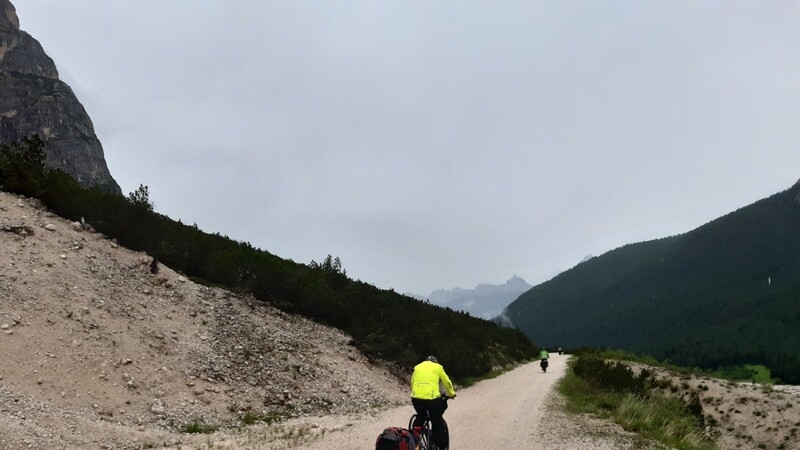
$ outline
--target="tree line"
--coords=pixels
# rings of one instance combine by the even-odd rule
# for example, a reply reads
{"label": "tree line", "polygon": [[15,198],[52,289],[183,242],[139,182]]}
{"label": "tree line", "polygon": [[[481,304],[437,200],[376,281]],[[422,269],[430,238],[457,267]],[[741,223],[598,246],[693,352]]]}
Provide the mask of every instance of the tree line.
{"label": "tree line", "polygon": [[746,364],[762,364],[770,368],[773,374],[785,382],[800,383],[800,260],[800,189],[798,185],[731,213],[685,234],[624,246],[583,263],[524,294],[509,307],[508,314],[516,325],[541,344],[574,347],[583,345],[623,349],[651,355],[678,365],[695,366],[708,370]]}
{"label": "tree line", "polygon": [[472,317],[465,313],[440,307],[348,278],[340,260],[329,255],[320,263],[303,264],[279,257],[249,244],[215,233],[208,233],[154,211],[147,186],[142,185],[126,197],[93,188],[83,188],[65,172],[46,168],[44,164],[44,141],[36,136],[13,143],[0,145],[0,190],[41,199],[54,213],[71,220],[85,220],[98,231],[131,249],[146,252],[159,261],[197,281],[252,295],[285,311],[306,316],[318,322],[336,327],[352,336],[353,344],[369,356],[393,362],[406,371],[428,354],[437,355],[454,377],[481,376],[496,367],[531,358],[536,354],[533,344],[521,331],[499,327],[489,321]]}

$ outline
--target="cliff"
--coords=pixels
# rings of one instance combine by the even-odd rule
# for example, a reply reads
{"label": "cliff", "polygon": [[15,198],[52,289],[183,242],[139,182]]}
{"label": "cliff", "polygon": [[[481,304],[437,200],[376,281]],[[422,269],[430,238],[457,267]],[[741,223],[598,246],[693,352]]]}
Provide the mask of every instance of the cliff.
{"label": "cliff", "polygon": [[68,173],[84,186],[98,186],[105,191],[122,192],[108,170],[102,146],[96,135],[90,118],[70,87],[58,79],[58,72],[53,61],[44,51],[38,41],[19,28],[19,21],[14,6],[7,0],[0,0],[0,143],[9,143],[36,133],[46,140],[46,163],[48,167],[61,169]]}

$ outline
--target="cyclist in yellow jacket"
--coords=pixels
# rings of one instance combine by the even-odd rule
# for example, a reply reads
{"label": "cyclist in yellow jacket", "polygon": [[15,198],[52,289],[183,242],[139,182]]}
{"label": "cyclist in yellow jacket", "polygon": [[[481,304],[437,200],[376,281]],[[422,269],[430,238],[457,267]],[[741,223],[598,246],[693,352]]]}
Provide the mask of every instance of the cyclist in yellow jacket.
{"label": "cyclist in yellow jacket", "polygon": [[429,417],[432,428],[433,440],[437,449],[448,449],[448,436],[442,431],[442,417],[446,403],[442,401],[440,391],[440,382],[448,396],[452,398],[456,396],[452,383],[445,371],[434,356],[428,356],[426,360],[415,366],[411,379],[411,391],[412,403],[417,413],[417,417],[413,425],[415,427],[421,427],[425,417]]}

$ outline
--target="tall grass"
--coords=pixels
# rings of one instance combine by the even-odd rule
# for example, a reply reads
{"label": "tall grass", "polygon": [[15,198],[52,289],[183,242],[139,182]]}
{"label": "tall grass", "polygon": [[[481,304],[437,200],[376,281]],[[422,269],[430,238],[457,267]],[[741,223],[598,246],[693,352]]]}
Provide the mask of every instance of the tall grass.
{"label": "tall grass", "polygon": [[698,425],[698,418],[687,411],[685,403],[676,397],[665,397],[658,395],[647,397],[641,397],[630,394],[623,394],[615,412],[615,420],[627,430],[635,432],[645,437],[659,441],[678,449],[710,449],[715,448]]}
{"label": "tall grass", "polygon": [[567,408],[574,412],[592,413],[613,420],[625,429],[636,433],[645,438],[657,441],[680,450],[709,450],[717,448],[705,432],[705,420],[697,395],[684,398],[659,391],[650,373],[646,371],[636,374],[619,363],[609,363],[594,354],[585,354],[572,360],[567,374],[559,384],[558,389],[568,400]]}

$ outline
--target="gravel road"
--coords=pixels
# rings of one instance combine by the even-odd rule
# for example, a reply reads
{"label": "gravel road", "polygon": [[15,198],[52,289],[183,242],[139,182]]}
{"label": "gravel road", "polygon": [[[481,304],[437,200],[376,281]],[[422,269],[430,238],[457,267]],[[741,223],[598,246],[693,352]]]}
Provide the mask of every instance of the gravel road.
{"label": "gravel road", "polygon": [[[457,392],[457,398],[450,401],[445,415],[450,431],[450,450],[518,449],[523,450],[655,450],[663,447],[642,441],[613,423],[584,415],[572,415],[564,412],[560,406],[565,401],[554,389],[557,382],[565,373],[568,356],[557,355],[551,355],[548,373],[542,373],[537,362],[527,364],[494,379],[482,381],[471,387]],[[295,448],[314,450],[336,450],[344,448],[373,450],[376,437],[387,426],[406,427],[413,410],[409,400],[408,404],[377,413],[354,416],[331,416],[301,419],[284,424],[283,428],[265,427],[253,427],[245,434],[231,439],[209,440],[206,446],[194,447],[182,446],[179,450],[200,449],[248,449],[269,450]]]}
{"label": "gravel road", "polygon": [[[523,449],[563,448],[563,445],[550,447],[547,441],[557,439],[548,437],[551,433],[543,433],[541,422],[546,410],[547,399],[557,381],[564,375],[567,356],[552,355],[547,373],[542,373],[537,362],[528,364],[493,379],[484,381],[457,393],[457,398],[450,401],[445,415],[451,435],[451,450],[473,450],[494,448]],[[331,450],[343,447],[341,442],[360,442],[365,444],[351,448],[374,449],[374,440],[383,428],[392,425],[406,427],[413,408],[409,406],[391,409],[373,418],[364,419],[342,430],[328,434],[323,440],[309,444],[307,448],[318,450]]]}

